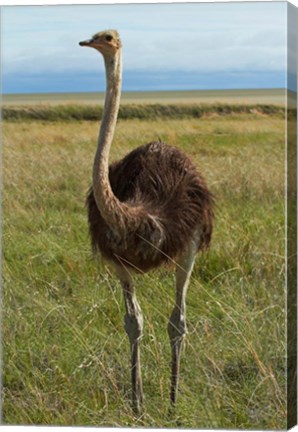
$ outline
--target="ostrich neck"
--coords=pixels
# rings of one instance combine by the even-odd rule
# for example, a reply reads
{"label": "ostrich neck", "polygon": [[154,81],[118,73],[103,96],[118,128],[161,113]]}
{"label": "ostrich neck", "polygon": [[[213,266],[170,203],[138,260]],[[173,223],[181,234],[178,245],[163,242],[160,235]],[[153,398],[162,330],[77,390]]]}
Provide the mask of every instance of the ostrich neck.
{"label": "ostrich neck", "polygon": [[119,201],[112,191],[109,179],[109,158],[110,150],[115,130],[120,101],[121,91],[121,76],[122,72],[121,55],[120,49],[114,57],[105,57],[106,77],[107,84],[104,108],[98,140],[93,169],[93,187],[94,197],[98,208],[107,224],[116,232],[120,234],[126,231],[127,228],[133,224],[135,226],[137,222],[135,217],[136,210]]}
{"label": "ostrich neck", "polygon": [[[120,102],[121,90],[121,53],[119,52],[118,56],[105,58],[106,78],[107,85],[104,108],[98,140],[97,149],[94,162],[93,173],[93,185],[97,190],[103,186],[106,187],[106,184],[102,185],[102,180],[108,183],[108,166],[110,149],[114,134]],[[101,204],[97,202],[98,205]]]}
{"label": "ostrich neck", "polygon": [[119,108],[121,93],[121,76],[122,72],[121,55],[121,50],[113,57],[109,57],[105,58],[106,78],[107,85],[104,108],[101,125],[99,133],[97,149],[94,163],[93,176],[93,184],[99,184],[101,178],[108,182],[108,166],[110,149],[114,134]]}

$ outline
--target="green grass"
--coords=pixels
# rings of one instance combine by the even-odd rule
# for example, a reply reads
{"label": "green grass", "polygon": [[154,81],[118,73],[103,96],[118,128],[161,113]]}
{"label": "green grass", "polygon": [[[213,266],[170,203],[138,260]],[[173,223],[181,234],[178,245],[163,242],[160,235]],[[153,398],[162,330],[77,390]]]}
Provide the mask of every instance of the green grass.
{"label": "green grass", "polygon": [[[223,115],[245,113],[270,114],[278,114],[284,117],[284,107],[276,105],[254,104],[256,105],[226,104],[167,104],[158,103],[154,104],[126,104],[121,106],[119,112],[119,119],[130,119],[155,120],[163,118],[183,119],[184,118],[199,118],[203,116],[212,114]],[[2,112],[3,119],[11,121],[33,120],[48,121],[63,121],[86,120],[97,120],[102,115],[103,109],[103,105],[90,105],[62,104],[60,105],[38,105],[15,107],[17,106],[4,106]]]}
{"label": "green grass", "polygon": [[166,328],[174,300],[174,277],[171,269],[162,269],[135,278],[138,299],[143,309],[145,325],[141,352],[145,398],[145,413],[139,420],[133,417],[130,406],[129,343],[123,327],[124,306],[119,283],[106,264],[92,258],[88,236],[84,200],[91,178],[92,162],[98,130],[94,122],[71,121],[50,123],[45,121],[4,122],[3,131],[4,196],[3,201],[3,302],[2,323],[3,345],[3,419],[6,424],[24,424],[212,428],[281,429],[286,427],[284,254],[284,121],[280,114],[267,115],[253,112],[224,116],[212,115],[199,118],[151,121],[137,119],[119,121],[110,159],[119,158],[135,147],[158,137],[173,145],[180,146],[190,155],[204,174],[216,199],[216,217],[213,241],[209,252],[197,258],[187,299],[188,331],[182,359],[179,397],[175,413],[169,411],[170,349]]}

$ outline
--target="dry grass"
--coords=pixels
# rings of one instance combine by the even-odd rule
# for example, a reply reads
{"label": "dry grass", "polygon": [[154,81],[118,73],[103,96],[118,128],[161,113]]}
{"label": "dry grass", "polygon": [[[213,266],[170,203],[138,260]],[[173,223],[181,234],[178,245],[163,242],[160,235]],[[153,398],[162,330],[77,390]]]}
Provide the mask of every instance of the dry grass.
{"label": "dry grass", "polygon": [[[155,92],[151,91],[139,92],[122,92],[122,104],[142,104],[159,103],[167,105],[170,104],[200,104],[205,103],[212,104],[216,103],[227,104],[231,104],[254,105],[259,103],[285,106],[285,89],[264,89],[246,90],[243,89],[239,90],[221,90],[161,91]],[[3,101],[5,105],[17,105],[30,106],[38,104],[50,105],[65,104],[97,104],[104,101],[104,93],[92,92],[86,93],[56,93],[34,94],[9,94],[3,95]]]}
{"label": "dry grass", "polygon": [[4,148],[3,160],[4,176],[4,256],[3,361],[4,421],[9,424],[34,424],[208,428],[231,428],[280,429],[286,426],[285,370],[284,225],[284,120],[278,117],[248,114],[223,117],[213,116],[196,119],[153,121],[128,120],[118,122],[111,158],[119,158],[138,145],[158,138],[181,147],[192,156],[205,175],[217,201],[215,232],[210,253],[197,259],[187,300],[189,330],[183,356],[179,400],[175,413],[169,414],[169,375],[170,349],[166,329],[174,298],[174,275],[166,268],[136,279],[137,293],[145,318],[145,332],[142,344],[142,356],[146,410],[141,420],[133,418],[130,407],[129,345],[123,327],[124,309],[120,287],[106,264],[91,259],[84,204],[85,194],[91,179],[91,170],[98,126],[92,122],[45,123],[39,122],[5,123],[3,128]]}

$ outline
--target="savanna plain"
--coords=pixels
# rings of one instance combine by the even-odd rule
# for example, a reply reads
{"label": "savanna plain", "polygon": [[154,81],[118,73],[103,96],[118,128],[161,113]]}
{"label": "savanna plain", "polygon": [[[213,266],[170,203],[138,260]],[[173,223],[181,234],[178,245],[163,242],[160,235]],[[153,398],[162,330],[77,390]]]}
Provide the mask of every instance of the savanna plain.
{"label": "savanna plain", "polygon": [[[210,250],[197,258],[187,297],[188,334],[184,343],[178,401],[175,410],[170,410],[169,398],[170,378],[170,346],[167,333],[167,323],[174,304],[174,271],[169,267],[135,277],[137,296],[144,314],[144,333],[141,356],[145,399],[144,414],[138,418],[134,417],[130,404],[130,356],[128,339],[123,327],[124,307],[120,285],[106,262],[91,255],[84,201],[89,186],[98,131],[98,122],[80,114],[81,106],[66,108],[78,115],[66,117],[63,105],[53,105],[57,115],[48,119],[43,115],[30,117],[10,105],[9,117],[3,109],[3,300],[2,304],[3,396],[2,416],[4,424],[22,424],[207,428],[284,429],[286,425],[285,256],[284,182],[285,170],[285,114],[282,106],[255,106],[236,110],[206,105],[196,112],[170,110],[159,116],[150,111],[137,118],[132,115],[119,118],[111,154],[111,161],[120,158],[137,146],[158,139],[183,149],[194,161],[205,177],[216,201],[214,234]],[[34,104],[34,113],[39,112],[39,106]]]}

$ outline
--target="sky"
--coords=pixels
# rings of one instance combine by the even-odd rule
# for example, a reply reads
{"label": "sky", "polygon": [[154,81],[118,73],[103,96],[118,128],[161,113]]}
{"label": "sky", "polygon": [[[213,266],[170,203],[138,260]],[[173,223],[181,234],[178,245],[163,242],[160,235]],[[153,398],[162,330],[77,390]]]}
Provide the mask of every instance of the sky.
{"label": "sky", "polygon": [[286,86],[286,42],[287,2],[282,2],[229,3],[138,4],[46,6],[5,6],[1,8],[2,74],[2,92],[7,93],[67,92],[105,91],[105,80],[103,60],[95,50],[80,47],[77,42],[88,38],[97,31],[112,28],[119,30],[123,46],[123,89],[127,91],[162,90],[184,90],[250,88],[280,88]]}

